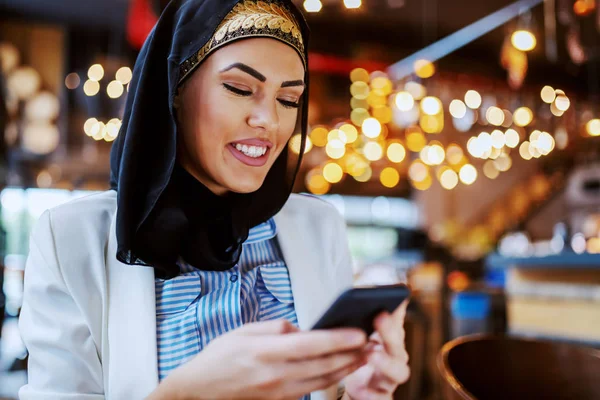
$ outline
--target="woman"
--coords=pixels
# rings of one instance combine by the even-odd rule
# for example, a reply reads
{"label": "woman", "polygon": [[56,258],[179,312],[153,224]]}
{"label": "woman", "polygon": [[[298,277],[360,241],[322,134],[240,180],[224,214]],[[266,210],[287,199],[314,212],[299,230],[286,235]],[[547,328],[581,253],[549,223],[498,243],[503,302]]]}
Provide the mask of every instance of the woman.
{"label": "woman", "polygon": [[[20,391],[21,399],[281,399],[390,398],[395,387],[409,377],[403,338],[403,306],[392,315],[383,314],[376,320],[376,332],[368,345],[363,333],[355,330],[306,331],[340,292],[351,285],[351,268],[343,220],[325,202],[289,194],[301,160],[288,160],[287,143],[297,128],[305,141],[307,108],[307,26],[300,13],[289,1],[175,0],[169,4],[141,52],[135,70],[121,133],[113,148],[111,160],[113,191],[91,196],[44,213],[32,235],[20,329],[30,353],[29,384]],[[336,387],[344,378],[345,392]]]}

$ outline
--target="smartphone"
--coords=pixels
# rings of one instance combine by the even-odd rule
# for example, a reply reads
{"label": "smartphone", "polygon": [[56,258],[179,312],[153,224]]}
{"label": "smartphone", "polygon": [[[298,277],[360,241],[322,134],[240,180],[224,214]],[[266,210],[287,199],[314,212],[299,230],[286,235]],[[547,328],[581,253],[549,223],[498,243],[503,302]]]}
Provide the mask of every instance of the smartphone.
{"label": "smartphone", "polygon": [[311,329],[326,329],[348,327],[358,328],[364,330],[368,336],[374,331],[373,323],[377,315],[383,311],[393,312],[402,302],[410,297],[410,288],[402,283],[397,285],[366,287],[349,289],[341,294]]}

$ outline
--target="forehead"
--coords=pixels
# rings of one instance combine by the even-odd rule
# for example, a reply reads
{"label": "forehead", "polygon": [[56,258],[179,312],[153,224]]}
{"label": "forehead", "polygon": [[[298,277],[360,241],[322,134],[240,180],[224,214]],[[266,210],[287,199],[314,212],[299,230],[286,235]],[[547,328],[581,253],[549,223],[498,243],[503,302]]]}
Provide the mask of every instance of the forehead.
{"label": "forehead", "polygon": [[221,48],[214,52],[209,58],[211,66],[214,70],[219,71],[234,63],[240,62],[248,65],[257,70],[269,78],[282,81],[303,79],[304,75],[304,66],[302,60],[294,48],[278,40],[269,38],[252,38],[239,40]]}

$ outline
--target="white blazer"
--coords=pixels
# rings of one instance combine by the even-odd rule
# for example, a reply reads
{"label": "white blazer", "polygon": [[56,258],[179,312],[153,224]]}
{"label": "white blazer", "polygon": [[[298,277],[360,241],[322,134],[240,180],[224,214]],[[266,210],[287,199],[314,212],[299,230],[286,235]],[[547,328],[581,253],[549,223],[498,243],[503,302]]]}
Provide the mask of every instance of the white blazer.
{"label": "white blazer", "polygon": [[[77,200],[44,213],[34,229],[25,274],[24,302],[19,324],[21,335],[30,353],[28,384],[21,389],[19,395],[22,400],[130,400],[143,399],[158,386],[154,273],[152,268],[121,264],[115,257],[117,245],[115,233],[116,192],[110,191]],[[344,221],[334,208],[323,201],[305,196],[292,195],[282,210],[275,217],[278,231],[277,238],[289,269],[298,322],[302,329],[309,329],[339,293],[352,285],[352,271]],[[313,393],[312,400],[332,400],[336,398],[336,387]]]}

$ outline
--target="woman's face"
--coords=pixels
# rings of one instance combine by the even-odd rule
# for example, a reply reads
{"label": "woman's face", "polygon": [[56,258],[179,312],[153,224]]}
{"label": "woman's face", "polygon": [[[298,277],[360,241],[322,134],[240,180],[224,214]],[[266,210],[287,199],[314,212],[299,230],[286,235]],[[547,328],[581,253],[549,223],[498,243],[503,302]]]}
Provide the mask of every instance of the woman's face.
{"label": "woman's face", "polygon": [[208,57],[181,89],[179,98],[178,119],[180,136],[178,142],[178,158],[181,165],[214,193],[221,195],[229,191],[240,193],[250,193],[259,189],[274,162],[285,148],[295,128],[299,110],[298,106],[304,90],[304,68],[300,57],[292,47],[274,39],[264,38],[255,38],[237,41],[218,50]]}

